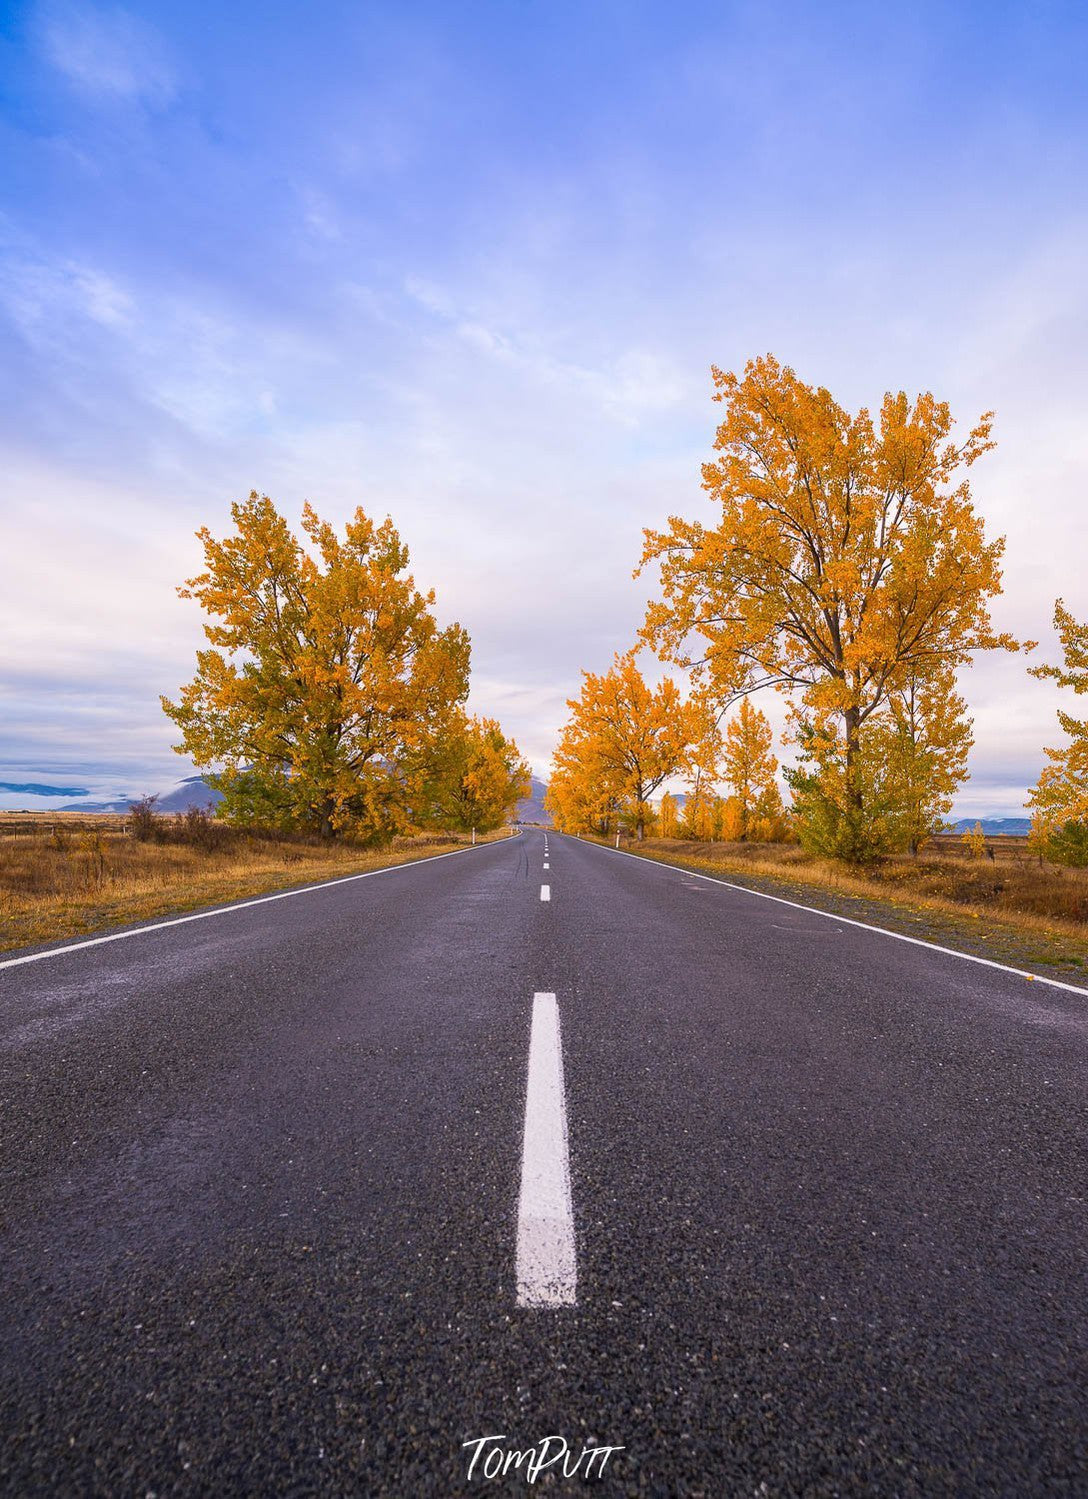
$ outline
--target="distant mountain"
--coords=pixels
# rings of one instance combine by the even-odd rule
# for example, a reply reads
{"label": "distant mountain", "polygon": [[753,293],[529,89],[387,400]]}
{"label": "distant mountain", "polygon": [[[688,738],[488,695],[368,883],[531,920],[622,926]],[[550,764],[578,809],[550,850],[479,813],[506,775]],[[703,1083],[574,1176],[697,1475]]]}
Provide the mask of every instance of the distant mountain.
{"label": "distant mountain", "polygon": [[539,823],[548,826],[552,826],[552,819],[542,803],[547,787],[547,783],[534,776],[531,779],[531,792],[529,797],[518,802],[516,816],[519,822]]}
{"label": "distant mountain", "polygon": [[953,824],[952,831],[956,833],[972,832],[977,822],[980,822],[984,833],[991,836],[1009,835],[1014,836],[1026,836],[1030,831],[1030,819],[1023,817],[1007,817],[1003,818],[961,819]]}
{"label": "distant mountain", "polygon": [[0,791],[33,795],[39,797],[82,797],[89,794],[87,788],[81,787],[60,787],[38,783],[14,783],[0,782]]}
{"label": "distant mountain", "polygon": [[[210,812],[222,799],[222,794],[208,786],[201,775],[184,779],[156,797],[155,812],[171,815],[185,812],[192,808],[199,808]],[[132,796],[95,803],[80,803],[71,810],[95,812],[126,813],[138,797]]]}
{"label": "distant mountain", "polygon": [[184,812],[194,807],[210,811],[223,800],[222,793],[210,787],[199,774],[183,780],[172,789],[159,797],[155,807],[161,812],[172,813]]}
{"label": "distant mountain", "polygon": [[[222,801],[222,794],[208,786],[202,776],[196,775],[184,779],[157,797],[155,811],[170,815],[181,813],[195,807],[211,811]],[[531,777],[531,795],[518,803],[517,816],[520,821],[541,823],[550,826],[552,820],[542,805],[547,783],[536,777]],[[123,813],[127,812],[136,796],[94,803],[79,803],[72,811]]]}

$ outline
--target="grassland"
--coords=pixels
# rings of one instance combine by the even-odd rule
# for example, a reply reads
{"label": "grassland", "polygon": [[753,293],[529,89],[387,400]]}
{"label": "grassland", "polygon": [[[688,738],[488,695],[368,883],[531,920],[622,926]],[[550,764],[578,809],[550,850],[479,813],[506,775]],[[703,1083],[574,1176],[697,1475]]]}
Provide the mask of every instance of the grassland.
{"label": "grassland", "polygon": [[0,814],[0,951],[92,934],[106,929],[344,875],[392,866],[467,845],[467,835],[438,833],[395,839],[390,848],[378,851],[345,841],[330,844],[300,838],[256,837],[200,819],[160,819],[144,841],[132,836],[131,819],[110,814]]}
{"label": "grassland", "polygon": [[917,856],[888,857],[862,870],[813,856],[790,844],[701,843],[676,839],[648,839],[641,845],[625,841],[622,846],[631,852],[725,878],[763,891],[1026,969],[1088,985],[1088,870],[1062,868],[1042,861],[1028,849],[1026,838],[996,837],[987,841],[992,857],[972,858],[959,838],[940,838]]}

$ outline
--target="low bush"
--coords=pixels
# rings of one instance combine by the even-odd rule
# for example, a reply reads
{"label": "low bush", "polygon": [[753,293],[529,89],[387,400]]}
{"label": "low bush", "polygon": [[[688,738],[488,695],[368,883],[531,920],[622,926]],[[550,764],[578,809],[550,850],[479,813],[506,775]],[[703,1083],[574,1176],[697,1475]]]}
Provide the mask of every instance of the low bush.
{"label": "low bush", "polygon": [[418,848],[465,843],[470,841],[465,835],[433,831],[424,831],[416,833],[394,835],[389,846],[394,850],[409,850]]}

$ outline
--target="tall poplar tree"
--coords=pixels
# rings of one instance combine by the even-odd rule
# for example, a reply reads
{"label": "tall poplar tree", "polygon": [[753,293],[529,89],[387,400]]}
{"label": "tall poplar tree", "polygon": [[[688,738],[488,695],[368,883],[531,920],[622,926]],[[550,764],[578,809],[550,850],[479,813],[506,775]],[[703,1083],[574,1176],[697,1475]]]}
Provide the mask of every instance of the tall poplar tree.
{"label": "tall poplar tree", "polygon": [[992,629],[988,601],[1000,593],[1003,539],[988,541],[964,474],[991,446],[991,414],[984,415],[961,442],[953,439],[950,407],[926,392],[911,400],[903,393],[885,395],[876,421],[865,408],[851,415],[825,389],[804,383],[769,354],[749,363],[742,376],[714,369],[715,398],[726,410],[715,439],[715,458],[703,466],[703,485],[718,514],[712,524],[672,517],[665,531],[647,531],[643,563],[660,566],[662,595],[649,606],[642,637],[664,658],[691,667],[721,704],[765,686],[797,695],[810,724],[835,723],[841,740],[848,819],[861,848],[867,839],[862,737],[864,727],[910,679],[966,663],[976,651],[1020,648],[1015,640]]}
{"label": "tall poplar tree", "polygon": [[741,701],[737,712],[727,725],[724,736],[721,779],[732,792],[736,803],[738,840],[746,841],[753,836],[757,819],[766,822],[782,816],[781,797],[776,779],[778,763],[772,752],[773,732],[766,716],[745,697]]}

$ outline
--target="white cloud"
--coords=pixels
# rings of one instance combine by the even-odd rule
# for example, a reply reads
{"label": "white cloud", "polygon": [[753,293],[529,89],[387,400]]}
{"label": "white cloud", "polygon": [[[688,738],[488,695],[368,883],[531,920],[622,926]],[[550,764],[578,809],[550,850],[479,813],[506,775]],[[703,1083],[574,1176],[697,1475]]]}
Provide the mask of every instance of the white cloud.
{"label": "white cloud", "polygon": [[422,277],[410,276],[405,279],[404,289],[407,296],[427,311],[447,320],[453,319],[457,313],[453,300],[439,285]]}
{"label": "white cloud", "polygon": [[199,440],[218,442],[257,430],[263,433],[286,403],[280,380],[298,391],[315,365],[325,366],[329,355],[310,334],[270,320],[256,324],[211,293],[154,291],[126,284],[119,276],[98,266],[52,257],[19,246],[0,262],[0,304],[25,341],[52,365],[52,378],[82,404],[94,406],[109,389],[135,426],[138,410],[154,408]]}
{"label": "white cloud", "polygon": [[451,292],[427,278],[408,277],[403,286],[408,298],[453,331],[455,337],[470,349],[516,371],[527,383],[546,387],[592,405],[601,413],[622,426],[634,427],[648,415],[664,412],[694,395],[693,384],[673,358],[660,351],[637,346],[630,346],[592,365],[554,352],[546,329],[516,332],[499,330],[465,311]]}
{"label": "white cloud", "polygon": [[328,196],[310,184],[304,184],[295,188],[302,211],[303,222],[309,234],[316,240],[328,243],[342,242],[344,235],[342,225],[335,205]]}
{"label": "white cloud", "polygon": [[96,268],[69,260],[38,260],[15,253],[0,263],[0,302],[26,337],[33,342],[55,342],[71,325],[72,318],[86,319],[106,329],[120,330],[131,326],[134,309],[133,299],[118,281]]}
{"label": "white cloud", "polygon": [[43,55],[80,92],[93,99],[133,101],[159,108],[171,102],[178,85],[160,36],[144,20],[119,7],[97,8],[82,0],[77,4],[52,4],[44,6],[38,17],[38,36]]}

